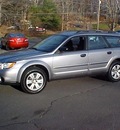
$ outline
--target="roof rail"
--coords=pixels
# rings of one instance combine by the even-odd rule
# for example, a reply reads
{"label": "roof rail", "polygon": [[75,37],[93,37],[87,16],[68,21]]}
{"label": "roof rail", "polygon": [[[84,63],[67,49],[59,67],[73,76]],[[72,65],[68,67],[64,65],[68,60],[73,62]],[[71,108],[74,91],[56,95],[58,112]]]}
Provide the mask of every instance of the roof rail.
{"label": "roof rail", "polygon": [[83,33],[96,32],[104,32],[101,30],[79,30],[81,31],[77,31],[77,33]]}
{"label": "roof rail", "polygon": [[75,32],[78,33],[90,33],[88,32],[97,33],[117,33],[114,31],[109,31],[97,30],[82,30]]}

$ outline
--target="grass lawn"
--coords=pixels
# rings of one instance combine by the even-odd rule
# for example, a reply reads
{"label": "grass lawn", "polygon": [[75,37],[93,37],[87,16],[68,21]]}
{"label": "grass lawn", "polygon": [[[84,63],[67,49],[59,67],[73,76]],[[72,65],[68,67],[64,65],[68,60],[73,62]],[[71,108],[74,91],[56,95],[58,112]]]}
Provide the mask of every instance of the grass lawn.
{"label": "grass lawn", "polygon": [[[99,28],[99,30],[105,30],[109,31],[110,29],[107,24],[103,23],[100,23]],[[97,30],[95,29],[97,29],[97,24],[92,24],[93,29]],[[114,29],[116,30],[120,30],[120,26],[118,26]]]}
{"label": "grass lawn", "polygon": [[[100,23],[99,26],[99,30],[110,30],[107,24],[104,23]],[[97,29],[97,24],[94,24],[92,25],[93,29]]]}

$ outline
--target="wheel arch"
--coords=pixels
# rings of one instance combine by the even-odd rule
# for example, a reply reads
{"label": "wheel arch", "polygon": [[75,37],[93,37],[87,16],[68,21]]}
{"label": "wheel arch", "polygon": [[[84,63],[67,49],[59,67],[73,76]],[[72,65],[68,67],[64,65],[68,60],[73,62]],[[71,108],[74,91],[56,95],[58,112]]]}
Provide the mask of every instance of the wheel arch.
{"label": "wheel arch", "polygon": [[108,70],[107,68],[107,72],[108,72],[111,65],[115,62],[119,61],[120,63],[120,58],[115,58],[110,61],[109,62],[107,66]]}
{"label": "wheel arch", "polygon": [[17,79],[18,83],[20,83],[22,76],[25,71],[26,70],[32,67],[36,67],[40,68],[44,70],[47,76],[47,78],[48,82],[51,78],[51,70],[49,66],[44,63],[40,63],[36,62],[37,63],[33,62],[35,63],[31,62],[29,63],[28,63],[21,67],[21,68],[18,73]]}
{"label": "wheel arch", "polygon": [[[119,65],[120,65],[120,59],[118,58],[119,59],[115,59],[110,65],[107,72],[107,76],[108,80],[112,82],[116,82],[120,80],[120,76],[119,72],[120,68],[117,67],[117,68],[114,66]],[[115,67],[115,69],[116,70],[112,71],[113,67]]]}

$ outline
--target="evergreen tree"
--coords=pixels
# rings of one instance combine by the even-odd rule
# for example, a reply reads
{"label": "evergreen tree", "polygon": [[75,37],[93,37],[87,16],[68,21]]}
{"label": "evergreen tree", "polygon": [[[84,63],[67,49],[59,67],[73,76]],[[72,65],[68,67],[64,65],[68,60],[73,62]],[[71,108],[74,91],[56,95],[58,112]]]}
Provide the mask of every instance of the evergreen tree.
{"label": "evergreen tree", "polygon": [[46,27],[48,27],[46,28],[54,30],[60,28],[60,18],[58,14],[57,15],[57,10],[55,4],[50,0],[44,0],[42,4],[43,5],[35,6],[31,7],[31,11],[33,14],[31,18],[32,23],[37,26],[43,25],[41,26]]}

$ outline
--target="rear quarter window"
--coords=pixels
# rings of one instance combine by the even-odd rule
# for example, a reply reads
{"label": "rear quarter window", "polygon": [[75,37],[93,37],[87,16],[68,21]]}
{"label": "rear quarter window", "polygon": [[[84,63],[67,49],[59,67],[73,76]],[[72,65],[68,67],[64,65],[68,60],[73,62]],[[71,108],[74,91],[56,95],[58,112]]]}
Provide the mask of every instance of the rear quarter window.
{"label": "rear quarter window", "polygon": [[109,44],[110,46],[114,48],[115,47],[120,47],[120,37],[116,36],[106,36],[105,38]]}

